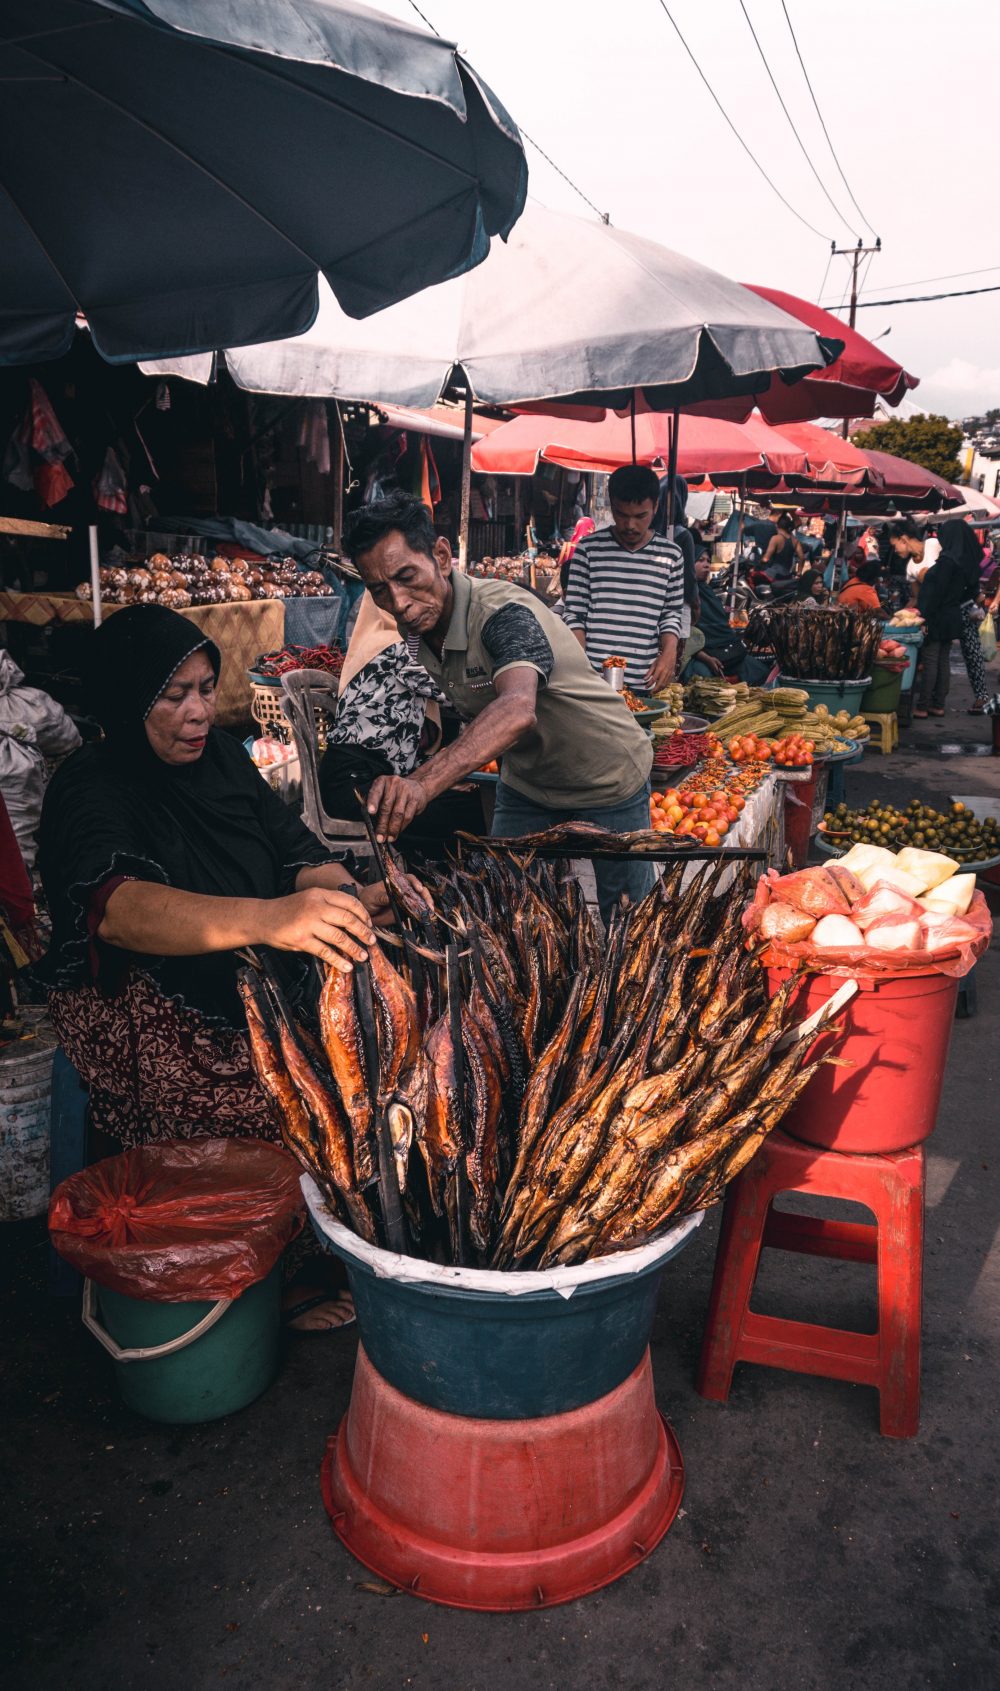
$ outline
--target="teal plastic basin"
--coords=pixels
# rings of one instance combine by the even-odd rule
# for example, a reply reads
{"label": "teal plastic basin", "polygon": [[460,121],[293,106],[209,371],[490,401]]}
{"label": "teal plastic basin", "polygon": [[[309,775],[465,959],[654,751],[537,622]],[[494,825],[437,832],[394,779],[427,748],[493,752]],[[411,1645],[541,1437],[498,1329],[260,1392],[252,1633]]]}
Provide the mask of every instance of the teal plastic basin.
{"label": "teal plastic basin", "polygon": [[[664,1266],[696,1233],[697,1225],[664,1237],[662,1253],[635,1273],[593,1278],[576,1284],[569,1298],[557,1290],[509,1292],[398,1277],[400,1271],[420,1273],[426,1265],[371,1249],[326,1215],[321,1194],[306,1175],[302,1185],[318,1239],[344,1261],[356,1307],[360,1337],[367,1356],[380,1375],[404,1395],[432,1409],[485,1420],[528,1419],[561,1414],[595,1402],[622,1384],[639,1364],[648,1344]],[[464,1271],[470,1281],[515,1283],[525,1275]]]}

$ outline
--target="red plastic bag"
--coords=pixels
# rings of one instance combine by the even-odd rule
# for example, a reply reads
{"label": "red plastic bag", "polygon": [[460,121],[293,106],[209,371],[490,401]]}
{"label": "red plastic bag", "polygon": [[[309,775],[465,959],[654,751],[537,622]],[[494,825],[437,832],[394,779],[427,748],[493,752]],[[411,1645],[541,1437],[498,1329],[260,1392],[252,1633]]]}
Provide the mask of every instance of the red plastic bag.
{"label": "red plastic bag", "polygon": [[837,880],[825,866],[814,866],[780,877],[774,892],[781,901],[815,920],[829,914],[849,915],[850,902]]}
{"label": "red plastic bag", "polygon": [[[762,930],[763,913],[780,905],[793,910],[783,897],[786,885],[799,879],[798,874],[782,877],[772,870],[758,880],[753,900],[741,918],[748,934],[768,941],[763,960],[770,967],[794,969],[803,965],[815,972],[847,977],[871,978],[917,972],[937,972],[958,978],[967,974],[991,943],[992,919],[983,894],[977,890],[964,917],[953,919],[954,925],[936,932],[921,949],[882,950],[871,944],[842,950],[815,947],[808,936],[796,941],[782,936],[781,927],[794,931],[794,925],[773,915]],[[877,883],[865,901],[873,903],[882,883]],[[925,920],[929,913],[908,899]],[[877,932],[877,920],[870,931]]]}
{"label": "red plastic bag", "polygon": [[205,1138],[139,1147],[97,1163],[61,1182],[51,1197],[48,1222],[53,1248],[80,1272],[102,1286],[128,1296],[166,1302],[207,1301],[236,1297],[266,1276],[303,1225],[305,1209],[299,1186],[300,1166],[282,1147],[265,1141]]}

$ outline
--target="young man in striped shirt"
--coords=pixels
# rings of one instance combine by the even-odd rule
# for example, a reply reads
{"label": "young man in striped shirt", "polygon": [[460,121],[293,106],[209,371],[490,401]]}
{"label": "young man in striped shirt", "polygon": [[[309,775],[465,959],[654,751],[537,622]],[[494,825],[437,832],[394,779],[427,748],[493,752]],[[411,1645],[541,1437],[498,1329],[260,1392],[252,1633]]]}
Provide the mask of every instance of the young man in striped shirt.
{"label": "young man in striped shirt", "polygon": [[613,524],[580,541],[570,564],[563,617],[598,672],[607,656],[620,655],[626,659],[625,683],[635,691],[654,692],[674,678],[684,599],[683,555],[678,545],[655,532],[652,526],[660,490],[656,474],[646,466],[631,465],[618,468],[608,480]]}

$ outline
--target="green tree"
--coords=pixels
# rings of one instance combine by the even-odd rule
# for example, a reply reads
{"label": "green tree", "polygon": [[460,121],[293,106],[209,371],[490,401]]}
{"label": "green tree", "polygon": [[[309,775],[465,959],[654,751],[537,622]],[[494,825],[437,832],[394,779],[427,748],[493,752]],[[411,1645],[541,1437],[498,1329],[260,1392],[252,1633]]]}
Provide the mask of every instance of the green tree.
{"label": "green tree", "polygon": [[950,481],[956,481],[962,473],[958,454],[964,436],[961,427],[954,425],[944,416],[926,414],[905,420],[894,418],[855,435],[852,439],[857,446],[886,452],[918,464]]}

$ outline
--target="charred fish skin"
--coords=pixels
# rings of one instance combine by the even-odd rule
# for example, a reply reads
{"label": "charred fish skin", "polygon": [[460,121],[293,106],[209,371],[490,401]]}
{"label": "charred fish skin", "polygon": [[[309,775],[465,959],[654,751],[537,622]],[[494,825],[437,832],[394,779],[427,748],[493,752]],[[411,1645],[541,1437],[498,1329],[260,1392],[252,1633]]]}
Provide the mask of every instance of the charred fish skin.
{"label": "charred fish skin", "polygon": [[354,1000],[352,976],[328,966],[320,995],[319,1010],[321,1041],[351,1130],[355,1173],[359,1187],[364,1188],[377,1177],[377,1160],[374,1120],[365,1063],[361,1031]]}
{"label": "charred fish skin", "polygon": [[459,1097],[455,1056],[449,1017],[446,1012],[433,1024],[426,1037],[424,1046],[428,1076],[428,1098],[422,1122],[418,1117],[415,1126],[417,1142],[426,1166],[432,1205],[437,1216],[444,1213],[444,1193],[446,1185],[453,1174],[464,1149],[458,1131],[462,1110],[462,1101]]}
{"label": "charred fish skin", "polygon": [[321,1171],[308,1112],[293,1086],[276,1042],[272,1039],[256,987],[242,971],[238,984],[246,1013],[251,1050],[257,1075],[273,1107],[275,1118],[287,1146],[313,1174]]}
{"label": "charred fish skin", "polygon": [[377,1025],[380,1067],[379,1086],[381,1095],[388,1096],[393,1092],[401,1074],[412,1065],[420,1044],[420,1036],[416,995],[388,960],[380,946],[376,944],[368,955]]}

